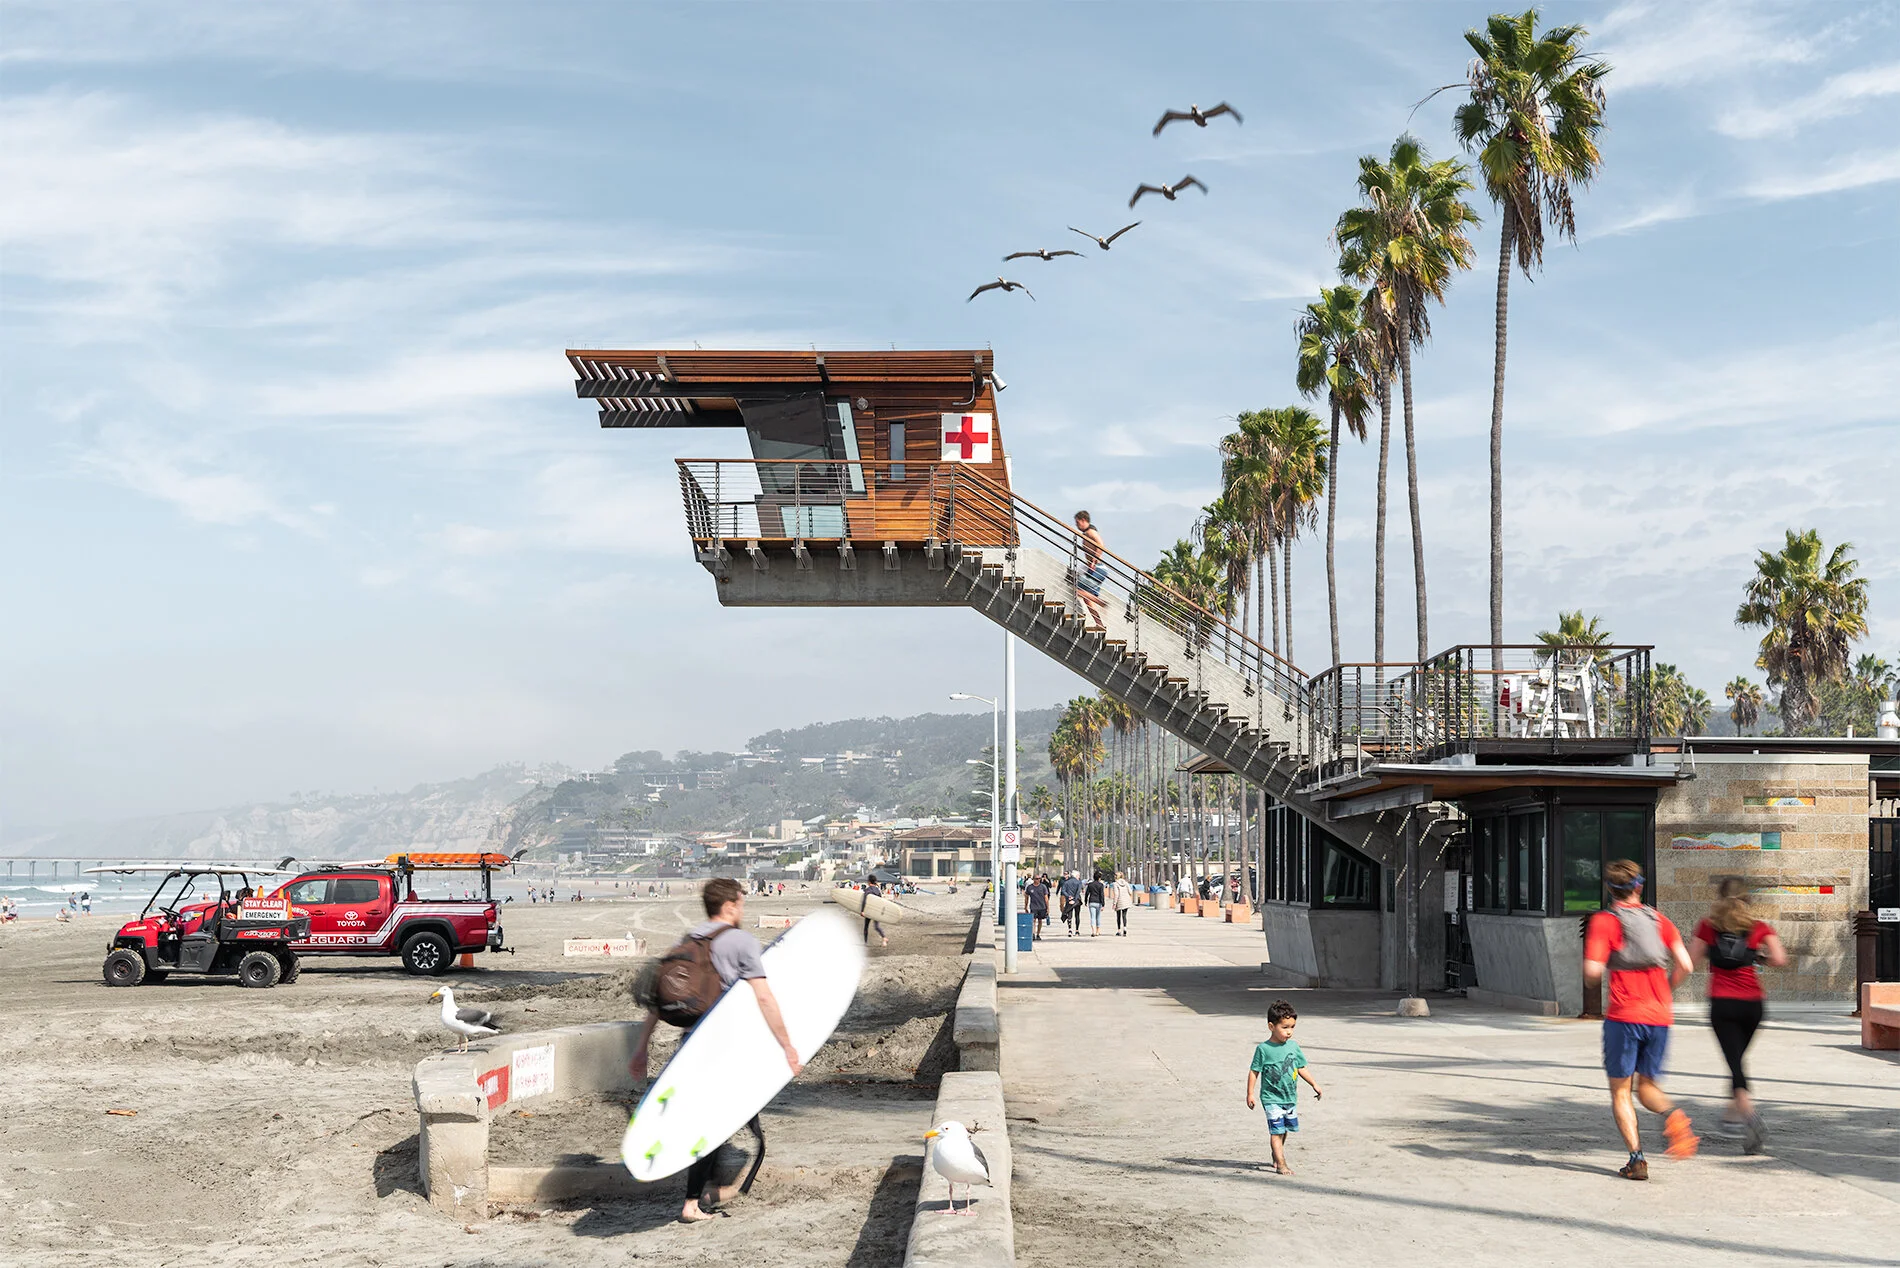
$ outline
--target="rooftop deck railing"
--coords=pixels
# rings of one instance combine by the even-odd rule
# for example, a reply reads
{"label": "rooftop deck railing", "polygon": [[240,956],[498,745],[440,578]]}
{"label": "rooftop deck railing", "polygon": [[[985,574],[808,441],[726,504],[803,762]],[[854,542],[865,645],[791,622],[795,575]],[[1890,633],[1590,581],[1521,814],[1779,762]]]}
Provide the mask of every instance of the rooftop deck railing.
{"label": "rooftop deck railing", "polygon": [[1314,750],[1322,764],[1339,768],[1373,763],[1430,761],[1492,740],[1499,751],[1542,742],[1565,742],[1576,748],[1607,747],[1645,751],[1653,737],[1650,691],[1650,646],[1516,645],[1456,645],[1422,664],[1344,664],[1329,669],[1312,679]]}

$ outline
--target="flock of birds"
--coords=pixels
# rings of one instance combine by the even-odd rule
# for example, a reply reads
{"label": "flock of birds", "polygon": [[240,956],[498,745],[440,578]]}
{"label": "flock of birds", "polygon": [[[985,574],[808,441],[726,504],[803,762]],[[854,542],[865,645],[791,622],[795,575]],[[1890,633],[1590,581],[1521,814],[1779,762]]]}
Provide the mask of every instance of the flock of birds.
{"label": "flock of birds", "polygon": [[[1228,103],[1223,102],[1205,111],[1193,104],[1185,111],[1167,110],[1153,128],[1152,135],[1157,136],[1172,122],[1189,122],[1206,129],[1210,119],[1229,114],[1238,125],[1243,122],[1242,115]],[[1189,188],[1197,188],[1205,195],[1208,191],[1206,185],[1189,173],[1171,184],[1139,184],[1127,205],[1132,210],[1145,195],[1156,194],[1171,202]],[[1003,257],[1005,262],[1032,257],[1046,262],[1065,256],[1083,257],[1084,253],[1077,250],[1040,248],[1009,253]],[[969,296],[967,302],[986,292],[999,290],[1005,293],[1020,291],[1034,301],[1035,297],[1024,284],[999,275],[995,280],[978,286]],[[1069,230],[1091,240],[1103,251],[1108,251],[1116,240],[1143,222],[1137,220],[1105,236],[1099,236],[1071,225]]]}

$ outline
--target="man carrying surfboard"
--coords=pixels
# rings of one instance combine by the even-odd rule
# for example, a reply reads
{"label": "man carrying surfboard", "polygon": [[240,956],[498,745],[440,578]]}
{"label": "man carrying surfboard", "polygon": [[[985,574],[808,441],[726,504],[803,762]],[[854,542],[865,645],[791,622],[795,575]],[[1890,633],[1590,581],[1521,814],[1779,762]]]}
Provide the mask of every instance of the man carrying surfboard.
{"label": "man carrying surfboard", "polygon": [[[719,877],[705,883],[701,897],[708,919],[688,931],[686,940],[662,961],[662,966],[679,952],[700,943],[717,974],[722,992],[742,980],[754,991],[760,1015],[782,1051],[794,1078],[804,1067],[790,1038],[780,1008],[768,982],[762,960],[763,949],[755,937],[743,929],[745,893],[738,881]],[[687,1169],[686,1197],[679,1219],[689,1223],[715,1218],[710,1208],[731,1198],[742,1188],[739,1184],[718,1185],[717,1174],[730,1162],[731,1146],[724,1143]],[[633,1076],[642,1081],[648,1077],[650,1037],[671,1003],[664,998],[664,985],[660,987],[662,999],[651,1001],[629,1066]],[[754,1137],[762,1158],[764,1149],[763,1129],[757,1115],[746,1125]],[[710,1010],[711,999],[690,1018],[688,1029]]]}

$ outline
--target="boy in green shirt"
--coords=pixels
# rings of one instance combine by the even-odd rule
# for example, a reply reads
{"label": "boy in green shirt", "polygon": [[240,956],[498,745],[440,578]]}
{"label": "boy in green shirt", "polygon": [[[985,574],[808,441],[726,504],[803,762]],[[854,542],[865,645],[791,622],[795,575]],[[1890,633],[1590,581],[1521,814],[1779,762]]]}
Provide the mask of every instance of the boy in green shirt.
{"label": "boy in green shirt", "polygon": [[1288,1001],[1278,1000],[1269,1007],[1270,1038],[1256,1046],[1247,1082],[1246,1103],[1250,1110],[1258,1103],[1263,1104],[1269,1127],[1271,1151],[1275,1172],[1285,1175],[1294,1174],[1285,1157],[1285,1143],[1288,1132],[1298,1132],[1297,1099],[1298,1080],[1303,1080],[1313,1089],[1316,1099],[1323,1099],[1322,1090],[1306,1071],[1307,1061],[1302,1049],[1291,1039],[1297,1023],[1297,1013]]}

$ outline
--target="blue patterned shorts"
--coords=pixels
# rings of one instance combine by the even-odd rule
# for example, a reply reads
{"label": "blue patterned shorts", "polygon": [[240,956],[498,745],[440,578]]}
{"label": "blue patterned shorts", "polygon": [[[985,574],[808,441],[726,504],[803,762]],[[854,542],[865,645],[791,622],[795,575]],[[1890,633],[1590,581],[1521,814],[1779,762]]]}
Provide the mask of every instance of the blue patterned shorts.
{"label": "blue patterned shorts", "polygon": [[1263,1101],[1263,1107],[1271,1135],[1282,1135],[1299,1132],[1299,1124],[1297,1106],[1280,1105]]}

